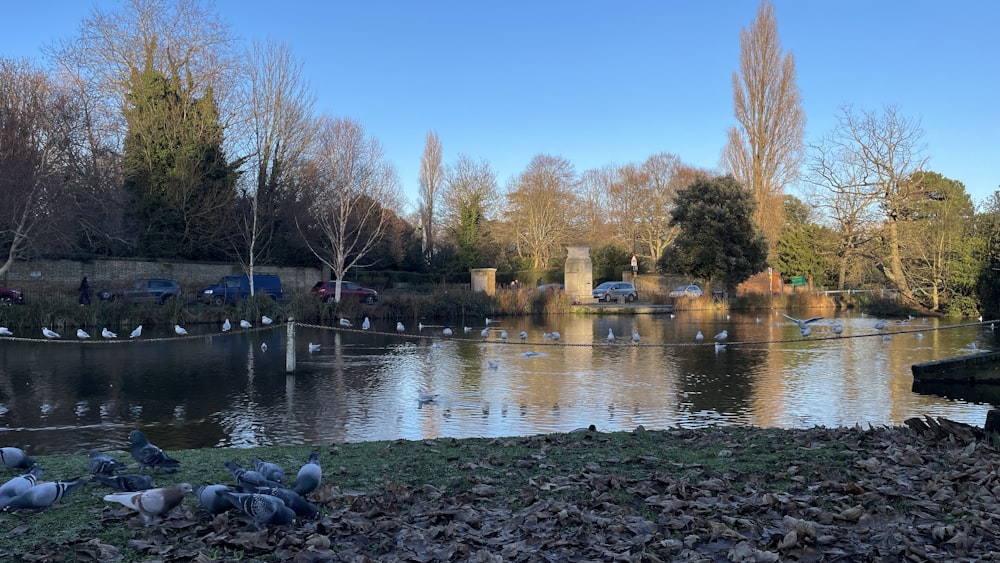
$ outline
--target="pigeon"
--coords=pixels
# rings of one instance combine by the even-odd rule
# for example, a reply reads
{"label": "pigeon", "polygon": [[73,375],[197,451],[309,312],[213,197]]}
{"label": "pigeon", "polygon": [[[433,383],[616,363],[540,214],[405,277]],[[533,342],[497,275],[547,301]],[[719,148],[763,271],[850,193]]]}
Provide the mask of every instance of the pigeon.
{"label": "pigeon", "polygon": [[310,342],[308,345],[308,351],[311,353],[319,352],[321,348],[321,344],[315,344]]}
{"label": "pigeon", "polygon": [[259,529],[263,526],[288,524],[294,521],[295,513],[292,509],[288,508],[282,500],[274,496],[257,493],[242,493],[220,490],[215,493],[221,497],[253,519],[255,527]]}
{"label": "pigeon", "polygon": [[519,334],[519,338],[523,340],[527,338],[528,336],[527,332],[525,331],[521,331]]}
{"label": "pigeon", "polygon": [[238,486],[239,485],[255,489],[259,487],[280,487],[281,483],[267,479],[264,475],[254,470],[249,470],[232,461],[227,461],[223,463],[232,472]]}
{"label": "pigeon", "polygon": [[397,331],[401,331],[400,332],[405,330],[404,326],[402,322],[397,322],[396,329]]}
{"label": "pigeon", "polygon": [[728,332],[727,330],[723,330],[714,337],[715,340],[720,341],[726,340],[728,337]]}
{"label": "pigeon", "polygon": [[149,442],[146,436],[140,430],[136,429],[129,432],[130,450],[132,456],[140,465],[143,468],[155,469],[157,467],[162,467],[169,472],[175,471],[180,465],[179,461],[169,457],[163,450]]}
{"label": "pigeon", "polygon": [[696,341],[700,341],[704,339],[703,333],[700,331],[698,331],[695,337]]}
{"label": "pigeon", "polygon": [[231,330],[232,326],[230,321],[227,317],[222,325],[221,329],[224,332]]}
{"label": "pigeon", "polygon": [[139,512],[147,526],[155,523],[173,509],[181,504],[185,495],[193,491],[192,486],[186,482],[173,487],[158,488],[135,492],[120,492],[107,495],[103,497],[106,502],[115,502]]}
{"label": "pigeon", "polygon": [[353,327],[353,325],[350,320],[349,320],[345,318],[341,318],[339,321],[339,324],[344,327],[351,328]]}
{"label": "pigeon", "polygon": [[184,328],[179,325],[174,325],[174,332],[178,335],[183,336],[188,334],[188,332]]}
{"label": "pigeon", "polygon": [[213,515],[220,514],[234,508],[234,506],[217,493],[220,491],[232,491],[228,486],[219,484],[213,484],[211,485],[202,485],[195,488],[194,492],[200,503],[203,508]]}
{"label": "pigeon", "polygon": [[249,321],[245,320],[241,320],[240,323],[241,328],[247,329],[252,327],[252,325]]}
{"label": "pigeon", "polygon": [[0,336],[12,336],[15,334],[11,331],[6,327],[0,327]]}
{"label": "pigeon", "polygon": [[0,485],[0,509],[4,508],[9,501],[27,490],[36,484],[39,476],[44,470],[39,466],[35,466],[30,472],[13,478]]}
{"label": "pigeon", "polygon": [[152,479],[151,475],[133,474],[126,474],[122,475],[93,475],[92,480],[119,492],[131,492],[147,490],[153,488]]}
{"label": "pigeon", "polygon": [[84,477],[73,481],[58,481],[37,483],[20,494],[9,499],[4,510],[31,509],[39,509],[47,507],[89,482],[89,477]]}
{"label": "pigeon", "polygon": [[362,324],[362,330],[369,330],[371,326],[371,325],[370,321],[368,317],[365,317]]}
{"label": "pigeon", "polygon": [[85,331],[81,328],[79,328],[76,333],[78,339],[88,339],[91,337],[90,334]]}
{"label": "pigeon", "polygon": [[616,339],[615,338],[612,328],[611,330],[610,328],[608,334],[606,338],[608,342],[612,342]]}
{"label": "pigeon", "polygon": [[262,342],[260,348],[262,352],[266,352],[268,347],[266,343]]}
{"label": "pigeon", "polygon": [[307,461],[299,470],[296,476],[295,483],[293,490],[300,495],[305,495],[317,489],[322,479],[322,472],[317,452],[311,452]]}
{"label": "pigeon", "polygon": [[823,319],[823,317],[814,317],[807,319],[801,320],[790,316],[782,312],[782,315],[791,320],[801,329],[803,329],[810,323]]}
{"label": "pigeon", "polygon": [[5,467],[9,469],[30,469],[36,465],[35,460],[27,455],[22,449],[14,447],[2,447],[0,450],[0,462]]}
{"label": "pigeon", "polygon": [[137,338],[142,335],[141,334],[142,330],[142,325],[140,325],[130,333],[130,338]]}
{"label": "pigeon", "polygon": [[256,471],[264,476],[266,479],[280,483],[282,483],[285,477],[283,469],[279,465],[265,461],[259,458],[253,458],[252,463]]}
{"label": "pigeon", "polygon": [[91,474],[98,475],[113,475],[118,471],[126,468],[126,464],[118,462],[108,455],[94,450],[89,453],[88,468]]}
{"label": "pigeon", "polygon": [[264,314],[261,319],[261,321],[262,325],[267,326],[272,324],[274,320]]}
{"label": "pigeon", "polygon": [[105,327],[105,328],[102,329],[102,337],[106,339],[113,339],[117,338],[117,334],[113,332],[112,332]]}
{"label": "pigeon", "polygon": [[443,335],[447,336],[451,336],[453,333],[452,329],[449,327],[447,327],[443,329]]}
{"label": "pigeon", "polygon": [[302,496],[290,489],[282,487],[261,487],[251,491],[237,491],[242,492],[251,492],[273,496],[281,500],[288,508],[292,509],[296,516],[312,518],[319,512],[317,506],[302,498]]}
{"label": "pigeon", "polygon": [[42,327],[42,334],[48,339],[57,339],[62,337],[59,334],[53,331],[46,327]]}

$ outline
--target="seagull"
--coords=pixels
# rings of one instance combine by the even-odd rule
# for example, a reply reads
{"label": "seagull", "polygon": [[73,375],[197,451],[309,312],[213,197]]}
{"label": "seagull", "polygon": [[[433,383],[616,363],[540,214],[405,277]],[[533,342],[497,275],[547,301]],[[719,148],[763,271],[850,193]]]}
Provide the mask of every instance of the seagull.
{"label": "seagull", "polygon": [[273,323],[273,319],[265,315],[263,315],[261,319],[262,324],[266,326],[271,324]]}
{"label": "seagull", "polygon": [[496,360],[487,360],[488,365],[490,369],[497,370],[499,366],[499,362]]}
{"label": "seagull", "polygon": [[429,393],[425,392],[421,392],[418,396],[418,402],[421,404],[425,404],[430,403],[435,401],[440,394]]}
{"label": "seagull", "polygon": [[507,331],[503,330],[502,332],[501,330],[500,338],[504,340],[508,339],[508,335]]}
{"label": "seagull", "polygon": [[308,351],[311,353],[319,352],[321,348],[321,344],[315,344],[310,342],[308,345]]}
{"label": "seagull", "polygon": [[266,352],[267,350],[267,344],[262,342],[260,348],[262,352]]}
{"label": "seagull", "polygon": [[550,339],[552,338],[552,334],[549,332],[543,332],[542,338],[545,339]]}
{"label": "seagull", "polygon": [[833,332],[838,336],[842,335],[843,330],[843,326],[839,323],[835,323],[833,326]]}
{"label": "seagull", "polygon": [[231,330],[231,324],[229,319],[227,318],[222,325],[222,331],[225,332]]}
{"label": "seagull", "polygon": [[889,334],[885,334],[884,336],[883,334],[883,342],[887,342],[891,340],[891,336]]}
{"label": "seagull", "polygon": [[425,325],[421,324],[423,323],[418,322],[418,331],[422,331],[425,326]]}
{"label": "seagull", "polygon": [[136,338],[140,336],[141,336],[142,329],[142,325],[140,325],[130,333],[130,338]]}
{"label": "seagull", "polygon": [[608,342],[613,342],[615,339],[615,337],[612,329],[609,328],[609,331],[606,339],[607,339]]}
{"label": "seagull", "polygon": [[404,326],[402,322],[397,322],[396,329],[398,331],[403,331],[405,330]]}
{"label": "seagull", "polygon": [[488,338],[490,334],[490,332],[489,328],[484,328],[481,332],[482,339],[483,338]]}
{"label": "seagull", "polygon": [[339,324],[344,327],[351,328],[353,327],[353,325],[350,320],[349,320],[345,318],[341,318],[339,321]]}
{"label": "seagull", "polygon": [[62,337],[59,334],[51,330],[46,327],[42,327],[42,332],[45,337],[49,339],[57,339]]}
{"label": "seagull", "polygon": [[561,337],[560,333],[556,331],[553,331],[552,334],[552,339],[555,340],[559,340]]}
{"label": "seagull", "polygon": [[915,338],[918,340],[921,340],[924,336],[923,334],[918,332],[918,333],[915,334]]}
{"label": "seagull", "polygon": [[808,326],[803,326],[805,327],[800,327],[800,336],[804,337],[808,337],[811,333],[812,327]]}
{"label": "seagull", "polygon": [[179,325],[174,325],[174,330],[177,335],[183,336],[188,334],[188,332],[184,328]]}
{"label": "seagull", "polygon": [[527,338],[528,336],[527,332],[525,331],[521,331],[519,334],[519,338],[523,340]]}
{"label": "seagull", "polygon": [[113,332],[112,332],[105,327],[103,328],[102,329],[102,337],[106,339],[112,339],[117,338],[117,334]]}
{"label": "seagull", "polygon": [[640,335],[637,330],[632,334],[632,341],[638,343],[640,340]]}
{"label": "seagull", "polygon": [[466,333],[470,333],[472,329],[471,327],[465,326],[463,328],[463,332]]}
{"label": "seagull", "polygon": [[724,330],[716,335],[715,335],[714,339],[718,341],[722,341],[727,339],[728,338],[728,334],[727,330]]}
{"label": "seagull", "polygon": [[485,318],[485,325],[488,326],[491,324],[492,320],[489,318]]}
{"label": "seagull", "polygon": [[0,327],[0,336],[12,336],[14,335],[12,331],[11,331],[6,327]]}
{"label": "seagull", "polygon": [[782,312],[782,315],[791,320],[798,325],[800,329],[804,328],[809,324],[817,321],[822,319],[824,317],[814,317],[807,319],[801,320],[790,316]]}
{"label": "seagull", "polygon": [[362,326],[362,330],[369,330],[371,326],[370,319],[366,316],[363,321]]}
{"label": "seagull", "polygon": [[884,320],[879,319],[873,326],[874,329],[879,330],[883,330],[886,328],[887,324],[885,320]]}
{"label": "seagull", "polygon": [[716,341],[715,346],[715,352],[718,353],[725,350],[726,349],[726,345]]}
{"label": "seagull", "polygon": [[699,330],[695,336],[696,341],[700,341],[704,339],[703,333],[700,331]]}
{"label": "seagull", "polygon": [[90,337],[89,333],[88,333],[81,328],[77,330],[77,338],[82,339],[86,339],[90,338]]}
{"label": "seagull", "polygon": [[452,329],[448,327],[447,327],[443,329],[443,334],[446,336],[451,336],[453,333]]}
{"label": "seagull", "polygon": [[252,325],[249,321],[245,320],[241,320],[240,323],[241,328],[247,329],[252,327]]}

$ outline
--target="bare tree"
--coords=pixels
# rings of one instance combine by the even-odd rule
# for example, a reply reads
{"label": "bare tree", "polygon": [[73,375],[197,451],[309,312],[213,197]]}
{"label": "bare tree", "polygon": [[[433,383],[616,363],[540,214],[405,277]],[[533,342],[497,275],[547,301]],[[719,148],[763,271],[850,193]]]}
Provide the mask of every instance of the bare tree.
{"label": "bare tree", "polygon": [[440,194],[441,185],[443,181],[444,171],[442,163],[442,145],[436,132],[432,131],[427,133],[424,150],[421,160],[419,183],[419,199],[418,203],[422,236],[422,251],[424,255],[425,262],[429,264],[435,249],[436,227],[436,209]]}
{"label": "bare tree", "polygon": [[291,197],[288,187],[297,173],[317,126],[312,114],[315,98],[302,77],[302,63],[296,60],[288,44],[270,41],[263,43],[254,41],[248,50],[243,96],[246,119],[239,129],[245,146],[240,148],[247,157],[249,172],[241,176],[244,207],[238,219],[241,225],[236,255],[250,279],[250,289],[254,291],[253,276],[256,264],[268,256],[281,202]]}
{"label": "bare tree", "polygon": [[4,275],[16,260],[44,249],[47,244],[66,242],[57,240],[61,230],[53,227],[57,220],[65,219],[65,196],[75,182],[78,154],[75,150],[80,132],[78,112],[69,95],[50,80],[46,74],[28,63],[0,58],[0,179],[0,250],[3,260],[0,264],[0,276]]}
{"label": "bare tree", "polygon": [[335,301],[339,303],[341,296],[341,282],[351,268],[371,265],[363,261],[385,234],[388,219],[399,206],[401,197],[396,172],[384,158],[382,146],[375,138],[368,138],[360,124],[350,119],[322,117],[318,128],[312,156],[314,169],[312,184],[307,195],[309,201],[310,227],[322,242],[309,244],[311,251],[324,264],[330,268],[336,279]]}
{"label": "bare tree", "polygon": [[782,225],[784,188],[797,178],[803,157],[805,117],[796,80],[795,62],[791,52],[783,56],[773,6],[765,1],[761,5],[751,28],[740,31],[740,72],[733,74],[734,110],[738,126],[729,128],[728,141],[722,156],[723,167],[751,192],[756,202],[755,221],[769,241],[769,255],[773,258]]}
{"label": "bare tree", "polygon": [[550,259],[564,245],[578,235],[581,226],[579,206],[575,192],[576,176],[571,163],[564,158],[547,155],[538,155],[533,158],[525,171],[515,179],[507,196],[506,221],[513,244],[519,258],[529,258],[534,269],[547,267]]}
{"label": "bare tree", "polygon": [[600,244],[612,238],[614,234],[614,228],[608,217],[608,188],[612,183],[616,173],[616,167],[611,164],[601,168],[588,170],[581,174],[577,189],[583,210],[582,218],[585,240],[592,246],[596,247]]}

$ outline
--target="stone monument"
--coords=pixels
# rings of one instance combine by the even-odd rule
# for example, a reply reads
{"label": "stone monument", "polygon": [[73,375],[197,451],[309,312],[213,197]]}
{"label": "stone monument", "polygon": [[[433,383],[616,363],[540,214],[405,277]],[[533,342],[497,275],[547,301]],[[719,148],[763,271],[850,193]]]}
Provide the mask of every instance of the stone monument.
{"label": "stone monument", "polygon": [[474,269],[470,269],[471,277],[471,287],[472,291],[482,291],[491,296],[495,295],[496,287],[495,275],[497,270],[496,268],[478,268]]}
{"label": "stone monument", "polygon": [[568,255],[565,262],[564,277],[565,292],[570,301],[576,303],[585,303],[593,301],[592,293],[593,285],[593,265],[589,253],[590,246],[567,246]]}

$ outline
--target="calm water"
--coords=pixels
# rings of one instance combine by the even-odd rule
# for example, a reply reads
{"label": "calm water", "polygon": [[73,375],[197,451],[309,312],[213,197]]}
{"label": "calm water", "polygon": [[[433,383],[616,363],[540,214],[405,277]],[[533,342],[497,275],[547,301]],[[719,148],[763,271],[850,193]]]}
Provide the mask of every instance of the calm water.
{"label": "calm water", "polygon": [[[141,427],[165,449],[447,437],[509,436],[564,431],[595,424],[600,430],[731,425],[795,428],[850,425],[896,425],[913,416],[930,415],[981,425],[991,405],[912,392],[911,364],[968,354],[967,344],[993,350],[995,335],[977,326],[954,327],[951,321],[931,319],[890,324],[891,340],[877,336],[803,341],[796,326],[784,318],[693,312],[676,315],[591,316],[503,319],[487,343],[481,339],[482,319],[468,321],[473,330],[446,338],[438,326],[396,334],[393,322],[374,327],[392,334],[355,333],[300,327],[297,333],[298,369],[294,376],[285,374],[285,326],[249,333],[208,334],[192,339],[176,339],[166,332],[144,331],[145,342],[29,342],[0,340],[0,446],[16,445],[36,454],[124,448],[129,429]],[[874,319],[841,315],[845,337],[874,334]],[[708,341],[725,328],[731,342],[723,352],[693,339],[700,329]],[[816,324],[812,338],[833,336],[828,319]],[[439,393],[435,403],[419,404],[420,392]],[[543,331],[560,331],[559,343],[542,338]],[[638,329],[643,346],[633,346],[627,335]],[[605,341],[610,328],[620,339],[611,346]],[[309,341],[322,344],[319,353],[307,353]],[[511,334],[506,344],[499,341],[500,328]],[[522,329],[530,334],[524,344],[517,336]]]}

